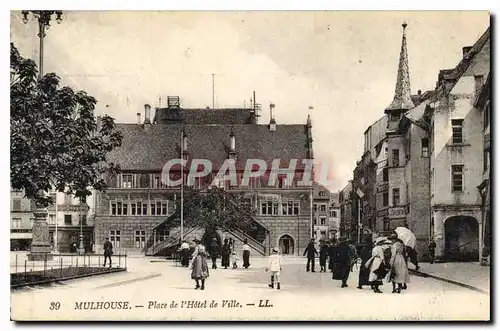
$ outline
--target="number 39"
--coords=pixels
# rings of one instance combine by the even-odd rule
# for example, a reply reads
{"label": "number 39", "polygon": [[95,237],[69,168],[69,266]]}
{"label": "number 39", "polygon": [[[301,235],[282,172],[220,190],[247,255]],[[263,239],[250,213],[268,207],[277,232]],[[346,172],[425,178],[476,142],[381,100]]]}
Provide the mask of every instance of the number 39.
{"label": "number 39", "polygon": [[49,309],[52,310],[59,310],[60,308],[60,302],[51,302],[50,305]]}

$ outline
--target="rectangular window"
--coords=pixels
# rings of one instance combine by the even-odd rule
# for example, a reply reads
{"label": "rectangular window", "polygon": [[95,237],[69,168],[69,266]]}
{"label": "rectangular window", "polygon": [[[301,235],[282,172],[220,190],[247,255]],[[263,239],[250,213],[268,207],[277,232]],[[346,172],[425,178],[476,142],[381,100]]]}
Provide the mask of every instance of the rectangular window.
{"label": "rectangular window", "polygon": [[332,214],[333,217],[335,218],[339,217],[337,215],[337,211],[333,211]]}
{"label": "rectangular window", "polygon": [[385,231],[389,231],[390,225],[390,220],[388,218],[384,218],[383,223],[383,230]]}
{"label": "rectangular window", "polygon": [[131,215],[136,215],[136,203],[134,202],[132,202],[130,206]]}
{"label": "rectangular window", "polygon": [[484,129],[485,129],[489,126],[490,116],[490,104],[488,100],[487,105],[487,106],[486,106],[483,111],[484,113]]}
{"label": "rectangular window", "polygon": [[116,202],[112,202],[111,205],[111,215],[117,215],[117,206]]}
{"label": "rectangular window", "polygon": [[321,212],[325,212],[326,210],[326,205],[320,205],[320,210]]}
{"label": "rectangular window", "polygon": [[161,215],[167,215],[168,213],[167,203],[166,201],[162,201],[161,204]]}
{"label": "rectangular window", "polygon": [[268,201],[263,201],[265,202],[261,202],[261,214],[264,215],[278,215],[278,202]]}
{"label": "rectangular window", "polygon": [[110,240],[113,246],[113,248],[117,249],[120,248],[120,244],[121,236],[120,230],[110,230],[109,236],[110,238]]}
{"label": "rectangular window", "polygon": [[392,166],[394,167],[398,167],[400,165],[399,158],[399,149],[392,149]]}
{"label": "rectangular window", "polygon": [[151,209],[151,215],[156,215],[156,205],[155,203],[151,203],[150,205]]}
{"label": "rectangular window", "polygon": [[122,215],[122,202],[117,202],[117,215]]}
{"label": "rectangular window", "polygon": [[452,143],[462,143],[463,141],[463,119],[453,119],[451,120],[452,124]]}
{"label": "rectangular window", "polygon": [[384,208],[386,205],[387,207],[389,203],[388,199],[389,201],[388,196],[388,192],[384,192],[383,195],[383,204]]}
{"label": "rectangular window", "polygon": [[429,139],[427,138],[422,138],[421,141],[421,153],[422,157],[428,157],[429,155]]}
{"label": "rectangular window", "polygon": [[148,215],[147,207],[148,207],[147,203],[142,203],[142,215]]}
{"label": "rectangular window", "polygon": [[325,237],[326,235],[326,231],[321,231],[320,233],[322,237]]}
{"label": "rectangular window", "polygon": [[169,230],[161,230],[157,232],[157,240],[159,241],[163,241],[167,239],[169,235]]}
{"label": "rectangular window", "polygon": [[128,214],[128,203],[126,202],[122,204],[122,209],[123,213],[121,214],[126,215]]}
{"label": "rectangular window", "polygon": [[313,220],[313,225],[317,225],[317,220],[315,217]]}
{"label": "rectangular window", "polygon": [[145,230],[137,230],[139,231],[135,231],[135,248],[144,248],[146,239],[146,235]]}
{"label": "rectangular window", "polygon": [[388,172],[388,168],[384,168],[383,171],[383,182],[387,182],[389,179]]}
{"label": "rectangular window", "polygon": [[322,225],[326,225],[326,217],[320,217],[320,224]]}
{"label": "rectangular window", "polygon": [[463,170],[464,166],[462,165],[453,165],[451,166],[452,170],[452,192],[462,192],[463,190],[463,177],[464,175]]}
{"label": "rectangular window", "polygon": [[483,159],[483,170],[485,173],[488,169],[489,155],[489,154],[488,150],[484,150]]}
{"label": "rectangular window", "polygon": [[133,175],[131,174],[122,174],[122,188],[132,188],[133,186]]}
{"label": "rectangular window", "polygon": [[293,214],[295,215],[299,215],[299,202],[294,202],[293,205]]}
{"label": "rectangular window", "polygon": [[12,228],[21,228],[22,224],[22,219],[20,218],[12,218]]}
{"label": "rectangular window", "polygon": [[317,208],[318,210],[317,206],[318,208],[317,204],[314,204],[313,207],[313,211],[316,212],[317,212]]}
{"label": "rectangular window", "polygon": [[400,204],[400,192],[399,188],[394,188],[393,191],[393,206],[399,206]]}
{"label": "rectangular window", "polygon": [[12,210],[15,211],[21,211],[21,199],[13,199],[13,205]]}
{"label": "rectangular window", "polygon": [[71,225],[72,223],[72,216],[71,214],[69,215],[64,215],[64,224],[67,225]]}
{"label": "rectangular window", "polygon": [[143,188],[149,188],[150,186],[150,174],[146,173],[141,173],[143,174],[137,174],[137,181],[138,187]]}

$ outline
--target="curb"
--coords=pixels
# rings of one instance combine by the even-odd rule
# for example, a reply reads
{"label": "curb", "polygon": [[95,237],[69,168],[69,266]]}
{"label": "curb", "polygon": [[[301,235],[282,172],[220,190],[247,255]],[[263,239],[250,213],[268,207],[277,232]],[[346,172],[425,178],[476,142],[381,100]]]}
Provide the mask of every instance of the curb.
{"label": "curb", "polygon": [[444,277],[431,274],[420,271],[412,270],[410,268],[409,272],[418,276],[424,277],[428,277],[442,281],[453,284],[459,286],[484,294],[488,295],[490,294],[489,292],[474,286],[458,281],[454,280]]}
{"label": "curb", "polygon": [[90,274],[78,275],[73,276],[54,279],[44,280],[36,282],[25,283],[21,284],[11,285],[11,289],[21,288],[22,287],[40,285],[53,283],[57,282],[70,280],[77,279],[94,276],[114,273],[126,271],[128,270],[124,268],[114,268],[116,269],[112,269],[95,273]]}

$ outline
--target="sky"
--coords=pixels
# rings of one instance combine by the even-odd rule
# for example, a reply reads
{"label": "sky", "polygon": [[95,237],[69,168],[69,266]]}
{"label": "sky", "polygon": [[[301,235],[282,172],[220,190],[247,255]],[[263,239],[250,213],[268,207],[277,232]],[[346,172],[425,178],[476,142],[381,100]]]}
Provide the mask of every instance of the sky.
{"label": "sky", "polygon": [[[66,11],[61,24],[52,23],[44,42],[44,72],[55,72],[61,79],[61,84],[85,91],[97,99],[96,115],[109,114],[119,122],[136,122],[138,111],[144,119],[144,103],[157,107],[161,97],[164,106],[167,96],[179,96],[184,108],[212,107],[212,74],[215,74],[215,108],[247,107],[255,90],[257,103],[262,104],[261,124],[269,123],[269,103],[275,103],[274,112],[277,124],[305,124],[309,112],[312,118],[315,159],[318,163],[328,164],[328,188],[333,191],[341,190],[352,177],[353,169],[363,153],[363,133],[367,127],[384,115],[384,110],[393,100],[402,32],[401,24],[406,21],[407,42],[412,93],[434,89],[439,70],[455,67],[462,57],[462,47],[472,45],[489,26],[489,13],[484,11],[371,12],[307,11],[202,12],[144,11]],[[38,63],[39,53],[38,25],[32,17],[28,24],[23,24],[21,12],[11,12],[11,39],[23,56],[31,58]]]}

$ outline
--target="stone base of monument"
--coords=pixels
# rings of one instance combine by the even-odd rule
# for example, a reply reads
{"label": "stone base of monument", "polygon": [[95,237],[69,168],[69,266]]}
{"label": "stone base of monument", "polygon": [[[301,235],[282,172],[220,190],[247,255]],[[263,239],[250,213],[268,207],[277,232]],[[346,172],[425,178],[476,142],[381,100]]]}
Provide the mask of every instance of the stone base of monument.
{"label": "stone base of monument", "polygon": [[32,245],[30,254],[29,252],[28,255],[28,260],[31,261],[51,261],[53,260],[53,256],[50,249],[50,246],[42,245]]}

